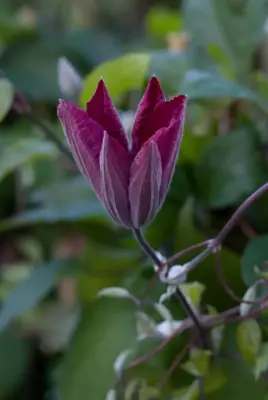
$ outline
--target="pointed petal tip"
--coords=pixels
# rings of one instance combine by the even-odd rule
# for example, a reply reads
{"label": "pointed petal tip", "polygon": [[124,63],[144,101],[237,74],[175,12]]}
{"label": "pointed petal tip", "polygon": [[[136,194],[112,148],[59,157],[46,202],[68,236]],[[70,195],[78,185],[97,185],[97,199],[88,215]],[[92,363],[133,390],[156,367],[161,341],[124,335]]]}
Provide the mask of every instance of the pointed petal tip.
{"label": "pointed petal tip", "polygon": [[155,74],[153,74],[150,79],[148,83],[148,86],[151,85],[159,87],[161,90],[161,85],[159,80]]}

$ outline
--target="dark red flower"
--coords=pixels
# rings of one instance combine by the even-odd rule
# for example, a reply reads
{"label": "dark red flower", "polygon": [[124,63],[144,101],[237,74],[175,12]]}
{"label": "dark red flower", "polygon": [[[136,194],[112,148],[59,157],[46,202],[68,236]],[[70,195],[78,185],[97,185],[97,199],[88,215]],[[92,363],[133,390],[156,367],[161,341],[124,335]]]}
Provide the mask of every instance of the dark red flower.
{"label": "dark red flower", "polygon": [[70,149],[79,168],[89,181],[97,195],[115,221],[128,228],[139,228],[152,220],[164,202],[173,173],[182,136],[186,109],[187,98],[184,94],[166,101],[162,90],[156,77],[152,77],[142,98],[138,108],[132,131],[130,144],[119,117],[102,79],[99,83],[96,92],[88,103],[86,112],[65,99],[61,100],[58,109],[58,115],[63,127]]}

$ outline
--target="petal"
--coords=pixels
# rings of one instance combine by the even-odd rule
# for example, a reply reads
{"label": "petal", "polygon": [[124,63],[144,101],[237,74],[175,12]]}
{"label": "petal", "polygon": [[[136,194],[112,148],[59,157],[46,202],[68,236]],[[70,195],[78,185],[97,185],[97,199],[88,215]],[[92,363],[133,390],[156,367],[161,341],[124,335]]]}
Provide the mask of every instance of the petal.
{"label": "petal", "polygon": [[143,145],[155,131],[153,131],[151,126],[150,119],[157,105],[163,103],[165,99],[163,92],[161,88],[158,80],[156,77],[152,77],[150,80],[145,92],[139,104],[132,132],[132,150],[134,154],[138,154],[137,153]]}
{"label": "petal", "polygon": [[168,127],[172,119],[177,119],[178,121],[185,112],[185,108],[187,103],[187,96],[183,95],[173,97],[172,99],[159,104],[156,107],[153,115],[151,121],[152,128],[154,133],[158,131],[161,128]]}
{"label": "petal", "polygon": [[134,227],[138,228],[145,224],[149,223],[155,216],[159,208],[159,194],[162,175],[161,158],[156,144],[152,141],[142,148],[135,158],[131,166],[130,173],[129,198],[132,222]]}
{"label": "petal", "polygon": [[105,132],[100,156],[101,189],[102,200],[109,213],[116,222],[126,227],[132,227],[130,216],[128,196],[128,189],[130,162],[130,155],[115,139],[111,137]]}
{"label": "petal", "polygon": [[185,116],[185,112],[183,112],[180,120],[172,120],[170,127],[159,129],[153,137],[154,142],[156,143],[161,156],[162,172],[162,181],[160,191],[160,197],[159,201],[161,206],[165,198],[171,181],[175,166],[179,149],[183,134],[184,120]]}
{"label": "petal", "polygon": [[103,129],[94,121],[89,118],[86,112],[80,109],[68,101],[62,100],[58,106],[58,116],[61,122],[65,136],[76,163],[79,169],[87,178],[98,196],[100,198],[100,176],[99,159],[103,137]]}
{"label": "petal", "polygon": [[88,116],[99,124],[106,132],[120,143],[124,148],[128,149],[128,144],[127,137],[125,133],[118,114],[109,95],[107,88],[103,80],[101,79],[98,84],[96,91],[93,96],[91,100],[87,104],[87,110]]}

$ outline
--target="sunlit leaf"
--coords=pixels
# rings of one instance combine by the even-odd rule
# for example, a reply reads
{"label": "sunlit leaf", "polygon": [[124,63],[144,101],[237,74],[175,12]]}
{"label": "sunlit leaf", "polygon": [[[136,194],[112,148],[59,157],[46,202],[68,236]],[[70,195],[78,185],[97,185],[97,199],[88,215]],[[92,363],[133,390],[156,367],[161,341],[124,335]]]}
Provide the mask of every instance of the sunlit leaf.
{"label": "sunlit leaf", "polygon": [[6,79],[2,78],[0,80],[0,122],[3,120],[11,107],[13,100],[13,96],[14,92],[12,84]]}
{"label": "sunlit leaf", "polygon": [[[150,60],[150,55],[145,53],[134,54],[128,54],[114,60],[108,61],[99,66],[85,78],[84,84],[81,96],[81,102],[84,106],[88,102],[96,89],[98,81],[103,78],[108,88],[110,95],[113,99],[122,94],[134,89],[141,89],[144,81],[146,72],[148,68]],[[120,76],[117,74],[120,70]]]}
{"label": "sunlit leaf", "polygon": [[259,325],[256,320],[252,319],[248,319],[239,323],[237,329],[237,344],[242,356],[247,363],[251,365],[254,364],[261,345],[262,339],[262,334]]}

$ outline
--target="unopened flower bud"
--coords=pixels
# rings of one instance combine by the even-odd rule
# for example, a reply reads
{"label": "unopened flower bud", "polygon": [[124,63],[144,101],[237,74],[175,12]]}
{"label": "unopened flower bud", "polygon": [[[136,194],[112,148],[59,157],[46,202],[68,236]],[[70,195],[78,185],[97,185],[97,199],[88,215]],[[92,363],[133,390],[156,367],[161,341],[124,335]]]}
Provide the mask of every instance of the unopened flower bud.
{"label": "unopened flower bud", "polygon": [[177,284],[185,282],[187,278],[187,274],[185,270],[185,267],[181,265],[174,265],[169,271],[167,276],[166,281],[169,284]]}
{"label": "unopened flower bud", "polygon": [[68,60],[66,57],[60,57],[58,61],[58,83],[62,94],[67,97],[71,99],[75,98],[80,92],[82,87],[82,80],[80,76],[73,66]]}
{"label": "unopened flower bud", "polygon": [[[112,218],[120,225],[130,229],[138,229],[152,221],[162,206],[167,194],[173,174],[182,137],[187,101],[187,95],[179,95],[167,101],[157,78],[153,76],[150,80],[138,107],[131,133],[131,144],[103,80],[99,81],[96,91],[88,102],[85,110],[66,100],[61,100],[57,111],[69,146],[77,165],[88,181]],[[63,72],[59,74],[62,88],[70,95],[74,95],[74,90],[77,86],[76,76],[65,60],[58,63]]]}
{"label": "unopened flower bud", "polygon": [[156,326],[156,329],[159,334],[164,337],[168,337],[170,336],[181,326],[182,322],[183,321],[163,321]]}

